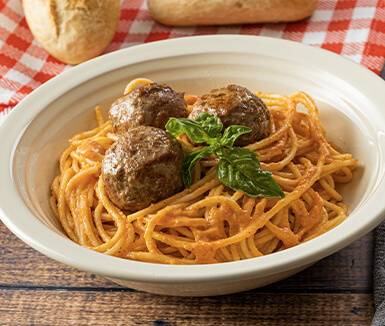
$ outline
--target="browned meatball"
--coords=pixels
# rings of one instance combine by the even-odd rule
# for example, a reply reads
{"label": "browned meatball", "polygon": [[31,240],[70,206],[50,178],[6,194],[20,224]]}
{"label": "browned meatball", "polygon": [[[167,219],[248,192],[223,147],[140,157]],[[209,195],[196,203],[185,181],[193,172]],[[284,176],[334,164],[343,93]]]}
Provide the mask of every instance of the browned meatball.
{"label": "browned meatball", "polygon": [[106,192],[111,201],[117,206],[123,210],[134,212],[161,200],[169,197],[182,190],[184,186],[181,172],[184,156],[182,148],[179,142],[168,133],[158,128],[146,126],[142,126],[137,128],[131,129],[121,136],[107,151],[102,163],[102,177]]}
{"label": "browned meatball", "polygon": [[182,93],[176,92],[166,85],[161,85],[153,83],[138,88],[118,99],[111,105],[109,112],[109,117],[114,131],[118,134],[122,134],[129,129],[143,125],[156,127],[165,130],[165,126],[170,117],[181,118],[187,118],[187,112],[186,110],[187,106]]}
{"label": "browned meatball", "polygon": [[246,88],[235,85],[229,85],[229,86],[213,90],[203,96],[195,103],[189,116],[190,119],[195,119],[204,111],[208,113],[219,117],[225,128],[231,125],[241,125],[249,127],[252,131],[239,137],[234,144],[237,146],[245,146],[261,139],[265,138],[269,135],[270,121],[270,114],[265,104],[261,99]]}

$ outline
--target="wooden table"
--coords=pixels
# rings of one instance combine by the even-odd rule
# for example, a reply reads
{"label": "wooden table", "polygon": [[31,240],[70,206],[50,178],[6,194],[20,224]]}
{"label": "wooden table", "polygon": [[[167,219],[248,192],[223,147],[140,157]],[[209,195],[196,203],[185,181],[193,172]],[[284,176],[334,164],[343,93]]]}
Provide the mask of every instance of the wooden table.
{"label": "wooden table", "polygon": [[82,272],[52,260],[32,249],[17,238],[0,222],[1,255],[0,268],[0,325],[152,325],[156,326],[177,325],[313,325],[370,325],[374,310],[372,294],[373,232],[362,238],[343,250],[321,261],[304,271],[288,279],[266,287],[242,293],[215,297],[170,297],[145,293],[121,287],[93,274]]}

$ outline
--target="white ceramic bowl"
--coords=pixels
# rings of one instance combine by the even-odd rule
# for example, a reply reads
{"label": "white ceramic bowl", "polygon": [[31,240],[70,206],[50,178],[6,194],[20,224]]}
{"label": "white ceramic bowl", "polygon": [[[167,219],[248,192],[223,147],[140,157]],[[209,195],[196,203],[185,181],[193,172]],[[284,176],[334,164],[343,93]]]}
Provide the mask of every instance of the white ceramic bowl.
{"label": "white ceramic bowl", "polygon": [[[269,284],[289,276],[348,245],[377,226],[384,219],[385,199],[384,169],[385,165],[385,82],[365,68],[330,52],[288,41],[252,36],[204,36],[169,40],[133,47],[100,57],[80,65],[47,82],[27,97],[13,110],[0,127],[1,150],[0,163],[0,211],[2,220],[11,231],[32,247],[50,257],[71,266],[100,275],[125,286],[149,292],[173,295],[216,295],[242,291]],[[299,90],[305,91],[315,99],[319,107],[320,117],[328,132],[328,137],[359,159],[359,167],[352,182],[342,191],[351,213],[340,226],[309,242],[281,252],[258,258],[222,264],[190,266],[173,266],[130,261],[104,255],[81,247],[68,239],[50,211],[48,204],[50,182],[57,173],[57,156],[67,145],[67,140],[75,133],[95,126],[93,107],[100,104],[106,113],[112,100],[122,95],[127,82],[136,77],[147,77],[158,82],[166,83],[178,91],[201,94],[219,86],[236,83],[255,91],[260,90],[287,94]]]}

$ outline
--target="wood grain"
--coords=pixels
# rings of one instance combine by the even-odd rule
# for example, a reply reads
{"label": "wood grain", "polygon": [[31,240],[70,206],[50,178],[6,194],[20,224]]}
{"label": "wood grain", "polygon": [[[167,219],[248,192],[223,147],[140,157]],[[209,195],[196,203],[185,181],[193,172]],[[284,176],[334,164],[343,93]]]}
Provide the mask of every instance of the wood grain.
{"label": "wood grain", "polygon": [[80,271],[55,261],[41,254],[29,247],[16,237],[0,222],[0,236],[2,240],[0,268],[0,325],[154,325],[158,326],[177,325],[325,325],[369,325],[374,312],[372,294],[373,234],[371,233],[339,252],[324,259],[302,272],[283,281],[258,289],[242,293],[224,296],[201,298],[183,298],[155,295],[124,288],[93,274]]}
{"label": "wood grain", "polygon": [[0,294],[2,304],[0,309],[1,321],[9,325],[130,325],[138,324],[153,325],[310,325],[368,325],[372,316],[372,308],[369,294],[286,294],[254,293],[250,292],[220,297],[198,298],[181,298],[161,296],[143,293],[112,292],[108,294],[90,291],[86,292],[34,291],[10,291],[2,290]]}

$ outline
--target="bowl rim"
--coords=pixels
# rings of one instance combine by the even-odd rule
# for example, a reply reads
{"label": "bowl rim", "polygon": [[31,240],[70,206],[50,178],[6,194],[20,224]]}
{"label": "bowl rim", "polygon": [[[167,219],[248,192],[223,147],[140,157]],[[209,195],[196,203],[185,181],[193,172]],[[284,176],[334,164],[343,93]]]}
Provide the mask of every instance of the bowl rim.
{"label": "bowl rim", "polygon": [[[295,61],[307,65],[311,65],[346,80],[368,96],[385,93],[385,82],[370,70],[350,60],[329,51],[291,41],[260,36],[238,35],[208,35],[177,38],[138,45],[100,56],[70,69],[53,78],[32,92],[14,108],[0,126],[0,139],[6,139],[0,158],[0,179],[2,183],[0,190],[0,217],[4,224],[19,238],[38,251],[58,261],[85,271],[111,278],[128,280],[134,282],[187,284],[231,281],[235,278],[246,279],[285,271],[317,261],[341,249],[370,231],[385,218],[385,207],[375,203],[381,203],[381,195],[385,190],[385,182],[378,182],[376,190],[369,199],[363,210],[372,219],[353,224],[347,220],[343,222],[350,225],[340,238],[335,238],[336,228],[314,239],[308,243],[265,256],[234,262],[205,265],[165,265],[126,260],[91,251],[76,244],[51,230],[38,220],[28,208],[20,196],[13,180],[12,165],[16,147],[23,131],[42,109],[63,94],[93,78],[125,66],[156,59],[170,57],[170,48],[172,48],[172,56],[195,55],[206,53],[245,53],[269,55],[273,53],[276,58],[295,56]],[[385,101],[377,98],[375,102],[385,108]],[[381,138],[385,149],[385,139]],[[281,54],[283,46],[286,53]]]}

